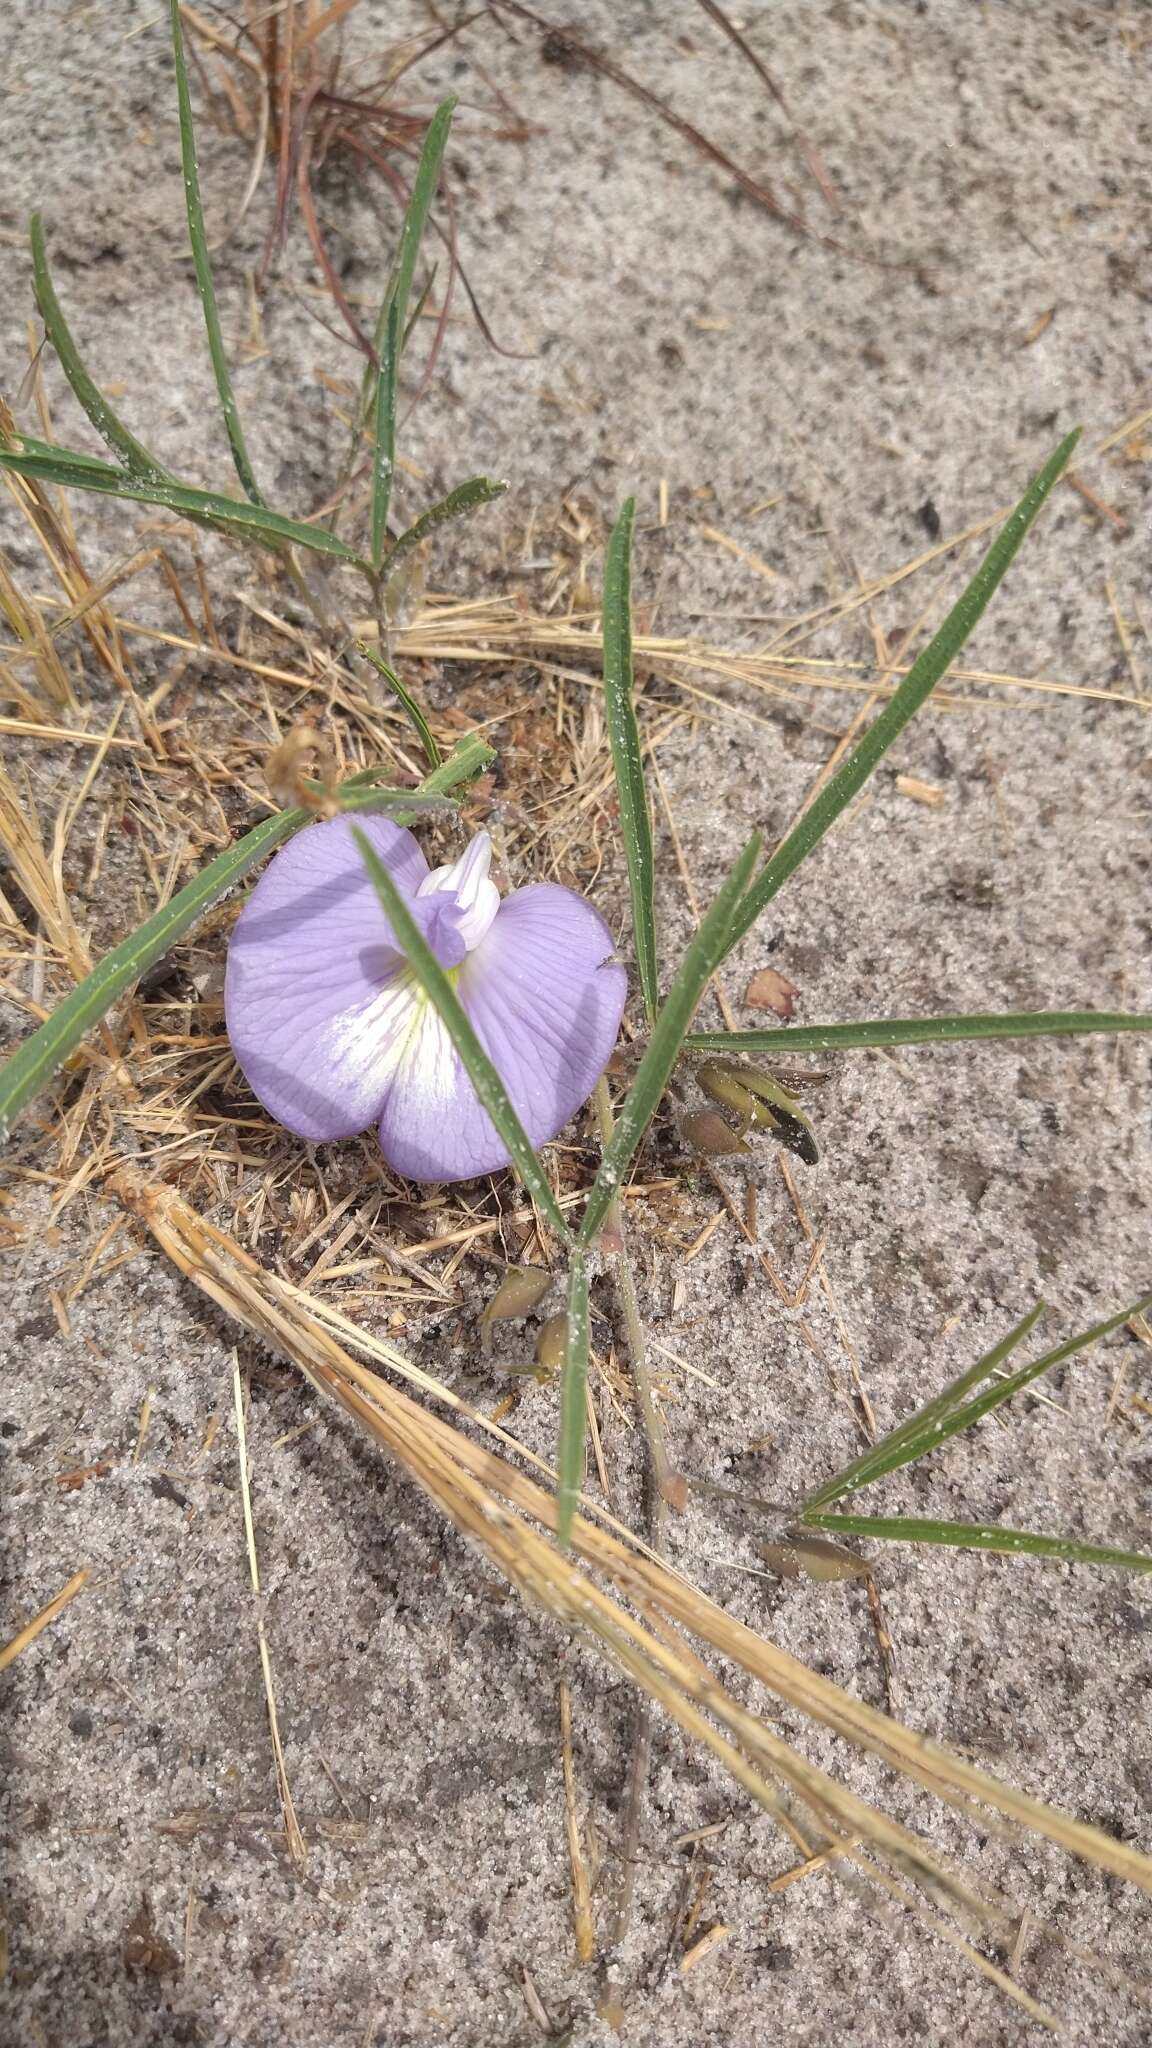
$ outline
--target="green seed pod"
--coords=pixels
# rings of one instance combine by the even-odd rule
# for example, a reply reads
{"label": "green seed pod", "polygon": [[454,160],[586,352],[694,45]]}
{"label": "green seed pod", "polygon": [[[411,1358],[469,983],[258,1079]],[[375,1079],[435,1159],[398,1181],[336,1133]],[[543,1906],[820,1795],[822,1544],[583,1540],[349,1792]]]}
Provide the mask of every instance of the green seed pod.
{"label": "green seed pod", "polygon": [[539,1331],[535,1354],[537,1365],[550,1378],[563,1369],[567,1346],[568,1319],[566,1313],[560,1312],[544,1322]]}
{"label": "green seed pod", "polygon": [[697,1079],[706,1094],[738,1112],[743,1120],[743,1130],[768,1130],[777,1142],[809,1165],[818,1162],[818,1152],[809,1120],[803,1113],[795,1096],[791,1094],[772,1076],[759,1069],[710,1060],[698,1069]]}
{"label": "green seed pod", "polygon": [[793,1116],[800,1114],[798,1100],[775,1077],[760,1069],[713,1061],[710,1065],[730,1082],[753,1094],[761,1100]]}
{"label": "green seed pod", "polygon": [[785,1542],[760,1544],[758,1548],[769,1569],[784,1579],[806,1578],[821,1584],[868,1577],[870,1566],[854,1552],[825,1538],[793,1532]]}
{"label": "green seed pod", "polygon": [[679,1127],[681,1136],[692,1149],[704,1155],[717,1157],[749,1152],[750,1148],[716,1110],[701,1110],[689,1114],[681,1119]]}
{"label": "green seed pod", "polygon": [[696,1076],[698,1084],[710,1100],[735,1111],[745,1121],[750,1122],[756,1106],[755,1097],[744,1084],[743,1070],[717,1061],[707,1061],[698,1068]]}

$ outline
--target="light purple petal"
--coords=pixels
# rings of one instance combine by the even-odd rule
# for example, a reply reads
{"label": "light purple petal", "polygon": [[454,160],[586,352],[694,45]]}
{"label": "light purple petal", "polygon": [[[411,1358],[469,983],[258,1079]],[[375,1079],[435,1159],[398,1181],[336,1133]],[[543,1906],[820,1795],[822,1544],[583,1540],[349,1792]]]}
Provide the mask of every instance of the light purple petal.
{"label": "light purple petal", "polygon": [[[588,1097],[614,1049],[628,988],[625,971],[614,959],[612,934],[596,911],[576,894],[555,885],[534,885],[504,899],[488,932],[460,969],[456,989],[481,1042],[501,1076],[530,1139],[539,1146],[556,1136]],[[400,1062],[389,1078],[380,1124],[380,1143],[388,1163],[409,1178],[452,1182],[495,1170],[509,1162],[506,1148],[480,1103],[436,1012],[426,1002]]]}
{"label": "light purple petal", "polygon": [[[275,855],[238,920],[229,947],[225,985],[226,1022],[233,1050],[248,1082],[264,1107],[291,1131],[308,1139],[327,1140],[359,1133],[376,1119],[413,1018],[414,986],[351,834],[351,819],[342,817],[306,827]],[[365,813],[354,820],[412,902],[429,866],[413,835],[387,819]],[[422,926],[434,915],[432,897],[420,907]],[[450,950],[458,961],[463,948],[457,941]]]}

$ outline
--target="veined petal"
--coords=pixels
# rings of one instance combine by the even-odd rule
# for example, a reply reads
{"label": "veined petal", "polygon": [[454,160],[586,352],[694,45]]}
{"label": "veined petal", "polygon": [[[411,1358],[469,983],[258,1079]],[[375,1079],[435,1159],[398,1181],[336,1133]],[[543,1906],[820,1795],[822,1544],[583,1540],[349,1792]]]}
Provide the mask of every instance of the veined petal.
{"label": "veined petal", "polygon": [[[277,853],[252,893],[231,936],[225,982],[226,1022],[234,1053],[253,1091],[267,1110],[295,1134],[317,1141],[357,1134],[375,1120],[417,1017],[417,991],[352,836],[348,816],[308,826]],[[413,898],[428,872],[426,859],[411,833],[387,819],[367,813],[355,819],[401,887]],[[428,899],[420,905],[422,926],[441,922]],[[463,954],[460,942],[450,933],[451,966]],[[427,934],[440,953],[435,929]]]}
{"label": "veined petal", "polygon": [[[596,911],[576,894],[555,885],[534,885],[505,898],[485,936],[460,966],[456,990],[534,1145],[553,1139],[590,1094],[615,1045],[627,991],[626,971],[614,960],[612,934]],[[412,1179],[453,1181],[496,1170],[509,1162],[506,1149],[483,1108],[435,1009],[425,1003],[387,1084],[379,1131],[383,1154],[394,1168]]]}

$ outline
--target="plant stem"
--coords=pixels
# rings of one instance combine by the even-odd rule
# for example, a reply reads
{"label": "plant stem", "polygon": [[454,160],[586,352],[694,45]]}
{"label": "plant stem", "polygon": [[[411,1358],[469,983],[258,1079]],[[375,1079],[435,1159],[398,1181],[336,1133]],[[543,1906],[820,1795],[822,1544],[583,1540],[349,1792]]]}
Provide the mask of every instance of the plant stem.
{"label": "plant stem", "polygon": [[[609,1252],[615,1285],[623,1316],[637,1404],[645,1436],[654,1484],[655,1520],[662,1524],[665,1505],[683,1507],[686,1482],[670,1463],[664,1426],[653,1394],[647,1356],[646,1338],[640,1314],[633,1271],[627,1250],[621,1202],[616,1195],[608,1207],[601,1249]],[[594,1101],[601,1143],[606,1150],[616,1126],[607,1083],[602,1075],[596,1086]]]}

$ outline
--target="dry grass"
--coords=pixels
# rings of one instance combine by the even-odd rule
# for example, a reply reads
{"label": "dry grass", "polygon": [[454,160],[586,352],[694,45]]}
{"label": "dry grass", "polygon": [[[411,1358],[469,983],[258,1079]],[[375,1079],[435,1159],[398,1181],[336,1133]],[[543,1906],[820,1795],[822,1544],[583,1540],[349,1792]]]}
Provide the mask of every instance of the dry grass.
{"label": "dry grass", "polygon": [[[813,1764],[737,1699],[688,1639],[747,1673],[766,1690],[971,1818],[982,1808],[1152,1893],[1152,1858],[1024,1795],[862,1703],[732,1618],[642,1546],[585,1515],[576,1517],[572,1546],[579,1565],[555,1547],[555,1495],[501,1453],[476,1443],[458,1423],[445,1422],[360,1363],[335,1338],[304,1293],[265,1269],[169,1188],[124,1168],[111,1177],[110,1189],[138,1216],[178,1269],[234,1320],[299,1369],[309,1383],[392,1455],[442,1512],[503,1573],[529,1606],[541,1608],[590,1643],[688,1734],[708,1746],[732,1776],[783,1829],[805,1860],[834,1854],[905,1896],[909,1883],[925,1895],[918,1909],[935,1930],[960,1941],[970,1959],[1037,2018],[1050,2018],[1021,1988],[968,1944],[941,1911],[1005,1937],[1019,1908],[975,1890],[914,1834]],[[376,1339],[368,1349],[395,1374],[417,1377],[399,1350]],[[423,1372],[420,1389],[459,1410],[460,1400]]]}

